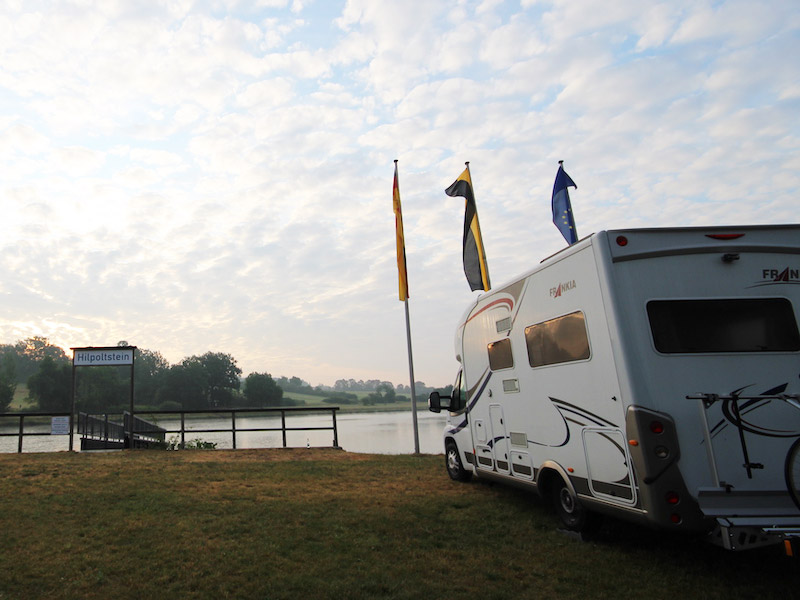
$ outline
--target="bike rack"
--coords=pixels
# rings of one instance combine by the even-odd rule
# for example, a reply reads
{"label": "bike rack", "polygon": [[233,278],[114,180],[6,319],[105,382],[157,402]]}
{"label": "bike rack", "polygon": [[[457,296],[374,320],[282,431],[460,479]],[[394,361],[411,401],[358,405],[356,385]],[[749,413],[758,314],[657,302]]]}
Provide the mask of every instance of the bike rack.
{"label": "bike rack", "polygon": [[717,487],[725,487],[724,482],[720,481],[711,443],[711,437],[706,412],[708,408],[718,401],[730,401],[732,406],[732,414],[735,419],[734,423],[737,427],[744,460],[743,466],[747,469],[748,478],[752,479],[752,469],[764,469],[763,464],[750,461],[739,409],[739,401],[782,400],[800,410],[800,394],[757,395],[745,396],[737,394],[723,395],[712,393],[702,393],[685,397],[691,400],[700,400],[701,421],[703,425],[703,432],[712,476]]}
{"label": "bike rack", "polygon": [[768,544],[776,536],[783,539],[787,546],[787,554],[791,554],[791,549],[800,537],[800,526],[793,501],[788,498],[794,494],[788,489],[787,497],[773,493],[766,495],[734,490],[733,486],[721,480],[715,459],[706,410],[718,401],[731,402],[730,415],[738,431],[744,462],[743,466],[747,471],[748,478],[752,479],[754,469],[764,468],[763,464],[752,462],[749,456],[739,401],[782,400],[800,410],[800,394],[754,395],[746,396],[737,394],[723,395],[712,393],[685,396],[688,400],[700,400],[701,421],[709,466],[714,487],[698,489],[698,500],[704,513],[717,521],[719,541],[726,549],[736,550]]}

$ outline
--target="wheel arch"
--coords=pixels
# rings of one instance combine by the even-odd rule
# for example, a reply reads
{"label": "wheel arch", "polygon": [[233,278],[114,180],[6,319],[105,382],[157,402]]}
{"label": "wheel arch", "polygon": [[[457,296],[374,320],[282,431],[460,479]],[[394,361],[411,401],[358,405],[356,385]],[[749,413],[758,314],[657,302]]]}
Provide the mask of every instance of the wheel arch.
{"label": "wheel arch", "polygon": [[446,435],[445,435],[443,443],[444,443],[445,452],[449,444],[453,444],[459,451],[460,453],[460,450],[454,436],[452,434],[448,434]]}
{"label": "wheel arch", "polygon": [[562,480],[576,499],[577,493],[569,476],[566,470],[557,463],[551,461],[547,461],[541,465],[536,479],[537,489],[540,496],[549,502],[551,497],[554,486],[558,485]]}

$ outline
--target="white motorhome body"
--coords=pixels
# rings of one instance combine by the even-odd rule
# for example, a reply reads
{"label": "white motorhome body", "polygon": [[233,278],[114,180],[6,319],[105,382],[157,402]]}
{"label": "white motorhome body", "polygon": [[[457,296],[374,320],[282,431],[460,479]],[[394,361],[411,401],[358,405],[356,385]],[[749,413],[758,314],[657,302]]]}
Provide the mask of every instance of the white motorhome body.
{"label": "white motorhome body", "polygon": [[550,257],[513,282],[480,296],[465,314],[456,332],[456,356],[461,365],[452,396],[444,407],[436,393],[430,409],[450,408],[444,435],[449,472],[455,478],[474,475],[531,487],[555,501],[557,511],[568,526],[582,528],[587,512],[603,512],[667,528],[698,532],[715,529],[718,541],[733,550],[788,538],[800,534],[800,510],[787,484],[787,457],[800,435],[800,316],[800,225],[709,228],[684,228],[601,231]]}

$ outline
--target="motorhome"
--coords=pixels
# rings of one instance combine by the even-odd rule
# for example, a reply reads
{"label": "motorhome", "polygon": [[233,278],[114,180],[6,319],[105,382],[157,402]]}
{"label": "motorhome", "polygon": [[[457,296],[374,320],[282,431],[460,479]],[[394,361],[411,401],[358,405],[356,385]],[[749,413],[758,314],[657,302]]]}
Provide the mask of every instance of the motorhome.
{"label": "motorhome", "polygon": [[594,515],[607,514],[660,528],[703,534],[729,549],[738,550],[783,541],[790,552],[800,535],[800,242],[800,225],[635,229],[596,232],[548,258],[516,280],[479,296],[464,314],[456,330],[455,353],[460,365],[451,397],[432,393],[428,405],[433,412],[448,411],[443,440],[447,470],[452,479],[485,478],[531,488],[552,502],[565,527],[578,530],[588,527]]}

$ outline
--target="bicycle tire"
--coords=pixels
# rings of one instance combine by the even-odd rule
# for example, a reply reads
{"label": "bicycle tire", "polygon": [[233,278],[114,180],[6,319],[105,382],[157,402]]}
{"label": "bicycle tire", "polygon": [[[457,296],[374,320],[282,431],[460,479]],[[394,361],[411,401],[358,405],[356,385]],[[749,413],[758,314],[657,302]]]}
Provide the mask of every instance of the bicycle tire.
{"label": "bicycle tire", "polygon": [[796,505],[800,508],[800,437],[792,445],[787,455],[785,466],[785,472],[786,482],[789,493]]}

